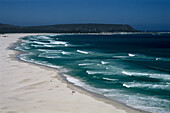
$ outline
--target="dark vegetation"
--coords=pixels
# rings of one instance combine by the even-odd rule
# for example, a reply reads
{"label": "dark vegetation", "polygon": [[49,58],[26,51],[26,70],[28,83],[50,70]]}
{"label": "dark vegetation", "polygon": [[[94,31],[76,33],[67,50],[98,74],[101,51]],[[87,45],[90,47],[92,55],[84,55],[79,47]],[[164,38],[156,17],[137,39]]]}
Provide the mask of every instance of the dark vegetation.
{"label": "dark vegetation", "polygon": [[0,33],[105,33],[122,32],[137,32],[137,30],[136,30],[129,25],[115,24],[61,24],[53,25],[35,26],[17,26],[6,24],[0,24]]}

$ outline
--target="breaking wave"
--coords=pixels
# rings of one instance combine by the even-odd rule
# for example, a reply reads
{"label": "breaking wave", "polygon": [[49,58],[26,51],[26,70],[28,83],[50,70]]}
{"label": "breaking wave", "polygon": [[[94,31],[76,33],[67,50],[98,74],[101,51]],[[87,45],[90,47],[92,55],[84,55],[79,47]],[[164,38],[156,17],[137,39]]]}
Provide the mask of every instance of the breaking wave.
{"label": "breaking wave", "polygon": [[[168,67],[170,62],[169,54],[168,52],[169,48],[164,49],[162,46],[165,46],[169,39],[165,36],[161,36],[166,34],[159,34],[159,36],[156,34],[153,35],[149,34],[146,37],[148,38],[137,38],[141,36],[145,37],[145,35],[139,34],[131,34],[121,33],[114,35],[63,35],[59,34],[45,35],[32,36],[24,37],[20,44],[15,49],[24,52],[19,55],[19,57],[21,60],[38,64],[58,69],[63,73],[67,80],[75,85],[82,87],[90,91],[102,94],[110,98],[126,104],[133,107],[153,112],[160,113],[164,113],[169,112],[168,106],[170,102],[169,98],[170,88],[170,75]],[[152,45],[146,45],[151,40]],[[161,41],[164,41],[160,48]],[[121,41],[125,41],[122,45]],[[159,39],[156,37],[162,37]],[[128,38],[121,38],[126,37]]]}
{"label": "breaking wave", "polygon": [[85,51],[77,50],[77,52],[85,54],[89,54],[89,53]]}

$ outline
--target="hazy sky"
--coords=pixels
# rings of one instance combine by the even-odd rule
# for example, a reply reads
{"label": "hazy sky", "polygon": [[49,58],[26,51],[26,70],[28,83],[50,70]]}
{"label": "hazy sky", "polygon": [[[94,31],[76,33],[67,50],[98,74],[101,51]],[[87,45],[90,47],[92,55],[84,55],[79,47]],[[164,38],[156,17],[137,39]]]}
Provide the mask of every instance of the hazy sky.
{"label": "hazy sky", "polygon": [[170,30],[170,0],[0,0],[0,23],[4,23],[18,25],[33,25],[60,24],[83,23],[103,23],[110,24],[108,23],[115,24],[130,24],[135,28],[139,30]]}

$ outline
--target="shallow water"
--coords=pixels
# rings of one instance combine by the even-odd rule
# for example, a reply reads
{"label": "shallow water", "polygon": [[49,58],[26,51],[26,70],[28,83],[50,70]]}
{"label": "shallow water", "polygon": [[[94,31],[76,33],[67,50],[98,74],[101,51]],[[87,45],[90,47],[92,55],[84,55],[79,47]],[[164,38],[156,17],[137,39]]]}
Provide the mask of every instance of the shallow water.
{"label": "shallow water", "polygon": [[23,38],[22,42],[15,49],[24,52],[18,57],[22,60],[52,67],[59,69],[63,72],[67,79],[69,81],[88,90],[98,93],[102,94],[110,98],[118,101],[133,107],[148,111],[159,113],[170,113],[170,34],[162,33],[164,34],[125,34],[103,35],[48,35],[30,36]]}

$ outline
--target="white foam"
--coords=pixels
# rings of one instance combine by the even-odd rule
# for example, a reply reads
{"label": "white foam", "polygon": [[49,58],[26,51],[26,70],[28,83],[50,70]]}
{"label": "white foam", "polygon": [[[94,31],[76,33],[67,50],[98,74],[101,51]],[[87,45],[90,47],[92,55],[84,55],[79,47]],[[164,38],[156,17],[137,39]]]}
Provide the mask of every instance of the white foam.
{"label": "white foam", "polygon": [[27,45],[27,43],[22,43],[21,46],[23,46],[23,47]]}
{"label": "white foam", "polygon": [[126,84],[123,84],[124,87],[130,88],[130,86]]}
{"label": "white foam", "polygon": [[59,56],[45,56],[40,55],[37,57],[49,58],[53,58],[51,59],[58,58],[62,58]]}
{"label": "white foam", "polygon": [[38,49],[38,51],[41,51],[45,53],[61,53],[63,51],[61,50],[55,50],[43,49]]}
{"label": "white foam", "polygon": [[126,32],[122,32],[119,34],[124,35],[129,34]]}
{"label": "white foam", "polygon": [[22,48],[18,46],[14,49],[22,51],[27,51],[23,49]]}
{"label": "white foam", "polygon": [[128,56],[133,57],[136,55],[134,54],[128,53]]}
{"label": "white foam", "polygon": [[121,59],[126,58],[127,58],[127,56],[113,56],[113,58],[123,58]]}
{"label": "white foam", "polygon": [[51,65],[53,64],[48,63],[45,61],[37,61],[33,59],[29,59],[31,60],[27,59],[27,57],[23,54],[21,54],[20,57],[21,60],[28,62],[35,63],[41,65],[47,66],[58,69],[61,69],[61,66]]}
{"label": "white foam", "polygon": [[63,34],[48,34],[48,36],[61,36]]}
{"label": "white foam", "polygon": [[144,88],[157,89],[165,89],[169,90],[170,89],[169,85],[161,84],[156,84],[142,83],[128,82],[129,83],[124,83],[123,86],[128,88],[132,88],[130,87],[135,88]]}
{"label": "white foam", "polygon": [[96,74],[94,72],[90,71],[86,71],[87,74]]}
{"label": "white foam", "polygon": [[84,66],[91,65],[94,63],[85,63],[81,64],[77,64],[80,66]]}
{"label": "white foam", "polygon": [[130,72],[122,71],[123,74],[130,75],[130,76],[133,75],[146,75],[144,76],[151,75],[165,75],[170,76],[167,74],[162,74],[150,73],[144,73],[134,72]]}
{"label": "white foam", "polygon": [[170,85],[170,83],[166,82],[167,85]]}
{"label": "white foam", "polygon": [[113,79],[107,78],[102,78],[105,80],[113,81],[117,81],[117,79]]}
{"label": "white foam", "polygon": [[39,57],[48,58],[62,58],[62,57],[56,54],[47,54],[41,53],[37,56]]}
{"label": "white foam", "polygon": [[36,49],[39,51],[46,51],[46,49]]}
{"label": "white foam", "polygon": [[64,55],[67,55],[71,53],[63,51],[62,51],[61,53]]}
{"label": "white foam", "polygon": [[108,64],[110,62],[107,62],[101,61],[101,64]]}
{"label": "white foam", "polygon": [[125,72],[127,71],[122,71],[123,74],[131,76],[132,74],[133,73]]}
{"label": "white foam", "polygon": [[122,71],[123,74],[131,76],[133,75],[134,76],[148,76],[152,78],[157,78],[161,79],[170,80],[170,76],[169,78],[170,75],[168,74],[152,73],[146,73],[142,72],[144,73],[138,72],[132,72]]}
{"label": "white foam", "polygon": [[50,41],[51,44],[63,45],[67,44],[67,42],[61,41]]}
{"label": "white foam", "polygon": [[97,88],[99,89],[96,88],[96,89],[98,92],[103,94],[116,91],[115,89],[101,89]]}
{"label": "white foam", "polygon": [[90,75],[97,74],[98,74],[111,75],[113,73],[109,72],[99,71],[88,71],[87,69],[86,73]]}
{"label": "white foam", "polygon": [[35,45],[31,44],[31,46],[35,47],[39,47],[39,45]]}
{"label": "white foam", "polygon": [[27,61],[28,62],[28,60],[27,60],[23,57],[20,57],[20,60]]}
{"label": "white foam", "polygon": [[50,37],[44,36],[38,36],[35,38],[42,39],[50,39]]}
{"label": "white foam", "polygon": [[89,53],[85,51],[77,50],[77,52],[85,54],[89,54]]}
{"label": "white foam", "polygon": [[160,60],[160,58],[156,58],[156,60]]}
{"label": "white foam", "polygon": [[49,43],[47,43],[36,41],[34,41],[34,43],[39,44],[44,44],[42,45],[47,44]]}
{"label": "white foam", "polygon": [[90,71],[86,71],[87,74],[98,74],[100,72]]}
{"label": "white foam", "polygon": [[26,40],[22,40],[22,42],[27,43],[35,43],[32,41]]}
{"label": "white foam", "polygon": [[75,85],[80,86],[84,86],[85,84],[81,81],[78,79],[74,77],[72,77],[68,75],[64,74],[64,75],[68,81],[74,84]]}
{"label": "white foam", "polygon": [[30,47],[24,46],[24,48],[28,50],[28,49],[32,49]]}
{"label": "white foam", "polygon": [[105,89],[95,88],[89,85],[88,85],[82,81],[74,77],[64,74],[64,76],[65,76],[67,80],[75,85],[80,86],[90,91],[100,93],[104,93],[108,92],[115,91],[114,89]]}

